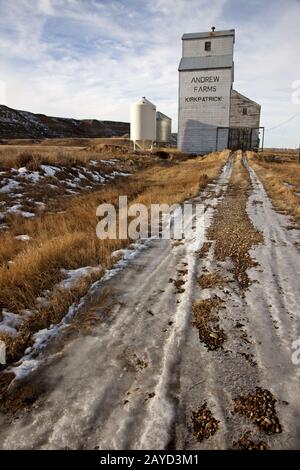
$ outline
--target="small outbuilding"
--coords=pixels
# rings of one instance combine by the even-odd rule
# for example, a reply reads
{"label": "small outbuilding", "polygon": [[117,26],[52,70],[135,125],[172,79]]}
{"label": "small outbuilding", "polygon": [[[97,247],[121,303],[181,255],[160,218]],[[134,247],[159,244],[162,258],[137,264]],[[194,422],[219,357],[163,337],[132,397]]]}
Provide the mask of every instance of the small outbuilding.
{"label": "small outbuilding", "polygon": [[259,147],[259,134],[260,120],[261,106],[257,103],[241,94],[235,90],[232,90],[231,94],[230,117],[229,141],[228,145],[230,149],[235,150],[240,149],[245,150]]}

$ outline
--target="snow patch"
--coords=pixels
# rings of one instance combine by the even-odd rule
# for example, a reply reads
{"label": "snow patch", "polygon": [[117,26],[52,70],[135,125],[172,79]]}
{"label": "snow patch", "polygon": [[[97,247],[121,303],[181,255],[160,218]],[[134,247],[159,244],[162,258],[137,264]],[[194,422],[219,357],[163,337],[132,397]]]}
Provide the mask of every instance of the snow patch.
{"label": "snow patch", "polygon": [[28,180],[34,183],[40,182],[41,176],[38,171],[33,171],[31,172],[25,172],[21,175],[23,176]]}
{"label": "snow patch", "polygon": [[45,203],[37,201],[33,202],[36,204],[34,205],[37,205],[40,210],[44,210],[46,207]]}
{"label": "snow patch", "polygon": [[60,171],[59,170],[59,168],[53,166],[47,165],[41,165],[40,167],[42,170],[46,175],[46,176],[51,177],[55,176],[56,172]]}
{"label": "snow patch", "polygon": [[83,267],[72,270],[68,270],[62,269],[61,272],[65,275],[65,279],[59,283],[59,288],[69,289],[75,286],[79,279],[87,277],[91,275],[91,274],[95,274],[100,273],[102,269],[101,266],[95,267],[89,266],[85,266],[87,267]]}
{"label": "snow patch", "polygon": [[131,176],[131,173],[129,173],[118,171],[114,171],[109,175],[106,176],[109,178],[114,178],[119,176],[126,177]]}
{"label": "snow patch", "polygon": [[287,182],[284,182],[283,185],[287,187],[289,189],[294,189],[295,187],[296,186]]}
{"label": "snow patch", "polygon": [[22,241],[27,241],[31,240],[31,237],[27,234],[23,234],[25,235],[21,235],[15,236],[15,239]]}
{"label": "snow patch", "polygon": [[20,215],[25,218],[30,218],[35,217],[35,214],[27,211],[23,211],[20,209],[21,205],[20,204],[16,204],[9,208],[7,212],[12,213],[19,215]]}
{"label": "snow patch", "polygon": [[126,250],[122,249],[118,249],[120,250],[117,250],[111,253],[111,257],[114,257],[112,258],[122,256]]}
{"label": "snow patch", "polygon": [[8,193],[14,190],[19,188],[20,186],[19,182],[12,179],[8,179],[7,181],[6,179],[6,183],[1,189],[0,187],[0,192],[4,193]]}
{"label": "snow patch", "polygon": [[112,159],[108,160],[99,160],[99,162],[104,164],[113,165],[120,162],[120,160],[116,159]]}
{"label": "snow patch", "polygon": [[2,320],[0,323],[0,332],[6,334],[10,336],[15,337],[19,334],[17,330],[21,322],[21,319],[19,315],[13,313],[8,311],[4,308],[2,311]]}

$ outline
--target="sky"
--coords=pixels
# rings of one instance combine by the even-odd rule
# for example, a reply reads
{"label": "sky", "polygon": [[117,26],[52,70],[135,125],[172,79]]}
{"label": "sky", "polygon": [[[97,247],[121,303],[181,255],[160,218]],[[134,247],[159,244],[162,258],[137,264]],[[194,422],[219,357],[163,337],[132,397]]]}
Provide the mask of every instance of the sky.
{"label": "sky", "polygon": [[300,0],[177,0],[0,0],[0,103],[18,109],[55,116],[92,119],[129,121],[130,105],[144,95],[157,105],[158,109],[173,118],[173,130],[177,131],[178,67],[181,55],[181,35],[187,32],[209,31],[213,24],[217,29],[236,29],[235,57],[235,78],[234,89],[260,103],[262,107],[261,125],[266,127],[265,144],[270,147],[298,147],[300,140]]}

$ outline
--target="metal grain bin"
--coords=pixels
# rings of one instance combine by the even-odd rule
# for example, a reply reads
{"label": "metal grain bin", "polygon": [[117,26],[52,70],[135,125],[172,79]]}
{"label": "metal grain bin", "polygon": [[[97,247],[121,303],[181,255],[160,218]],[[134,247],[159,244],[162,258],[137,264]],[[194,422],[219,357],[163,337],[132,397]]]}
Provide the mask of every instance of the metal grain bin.
{"label": "metal grain bin", "polygon": [[134,143],[134,147],[138,146],[143,149],[150,148],[153,146],[153,143],[156,139],[156,106],[149,101],[143,96],[139,101],[132,105],[131,110],[131,125],[130,138]]}
{"label": "metal grain bin", "polygon": [[161,143],[163,144],[170,143],[171,139],[171,132],[172,122],[171,118],[170,118],[164,114],[158,111],[156,114],[156,141],[159,145]]}

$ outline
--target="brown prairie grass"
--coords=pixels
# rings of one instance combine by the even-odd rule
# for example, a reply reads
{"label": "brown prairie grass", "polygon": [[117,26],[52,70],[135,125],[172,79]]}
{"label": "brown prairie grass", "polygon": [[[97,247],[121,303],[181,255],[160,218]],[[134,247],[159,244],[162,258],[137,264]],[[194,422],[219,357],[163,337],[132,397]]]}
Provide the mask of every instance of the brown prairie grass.
{"label": "brown prairie grass", "polygon": [[24,143],[17,145],[0,145],[0,168],[4,170],[12,168],[19,168],[25,166],[30,170],[37,170],[40,164],[45,164],[63,166],[70,168],[76,165],[80,165],[87,166],[91,159],[98,160],[103,160],[110,159],[117,154],[117,158],[125,159],[129,159],[133,152],[130,150],[129,143],[124,140],[108,139],[82,139],[79,146],[75,139],[57,139],[47,140],[38,144],[28,144]]}
{"label": "brown prairie grass", "polygon": [[263,152],[259,152],[258,154],[258,158],[261,159],[266,162],[270,162],[274,161],[281,162],[287,161],[291,162],[295,162],[297,158],[299,153],[299,149],[278,149],[266,148]]}
{"label": "brown prairie grass", "polygon": [[39,145],[49,147],[86,147],[93,144],[104,144],[102,143],[117,145],[130,145],[130,139],[123,137],[101,137],[97,138],[71,137],[67,137],[63,138],[54,138],[32,139],[0,139],[3,146],[35,146]]}
{"label": "brown prairie grass", "polygon": [[0,168],[3,170],[13,168],[19,168],[25,166],[31,170],[35,170],[41,164],[58,165],[56,164],[71,166],[79,162],[82,164],[86,163],[87,158],[79,158],[84,153],[80,151],[80,148],[48,147],[44,147],[37,145],[35,146],[0,146]]}
{"label": "brown prairie grass", "polygon": [[[187,154],[183,153],[175,148],[161,148],[157,147],[150,151],[140,151],[134,152],[129,140],[124,139],[94,138],[96,139],[46,139],[36,144],[20,140],[13,141],[8,145],[4,144],[0,145],[0,170],[7,170],[14,168],[19,168],[25,166],[30,170],[35,170],[39,168],[40,164],[46,164],[66,167],[71,168],[75,165],[81,165],[85,166],[89,165],[90,160],[108,160],[112,158],[116,158],[124,162],[130,162],[133,158],[135,164],[139,161],[144,164],[160,158],[168,160],[174,160],[181,161],[194,158]],[[205,159],[214,158],[214,153],[205,156]]]}
{"label": "brown prairie grass", "polygon": [[283,212],[285,212],[292,216],[299,225],[300,222],[300,195],[296,194],[300,192],[300,165],[288,156],[288,158],[282,158],[282,161],[267,161],[262,155],[251,152],[248,152],[248,158],[251,165],[261,180],[268,194],[271,198],[276,208]]}
{"label": "brown prairie grass", "polygon": [[[24,320],[18,336],[13,338],[0,333],[0,338],[6,342],[8,360],[10,364],[22,357],[27,346],[31,344],[33,334],[40,329],[48,326],[52,323],[58,323],[65,314],[72,303],[76,302],[88,291],[90,284],[97,276],[86,279],[73,289],[60,290],[56,285],[64,278],[61,269],[73,269],[84,266],[101,266],[103,270],[112,266],[114,260],[111,255],[113,251],[129,246],[130,240],[99,240],[96,236],[96,208],[100,203],[107,202],[117,205],[119,196],[126,194],[131,202],[141,202],[147,205],[151,203],[179,203],[188,198],[194,196],[210,181],[216,177],[228,156],[228,151],[223,153],[181,162],[175,161],[166,166],[155,164],[149,169],[139,171],[126,181],[113,182],[99,190],[70,199],[66,204],[66,209],[64,213],[49,214],[21,222],[18,230],[29,235],[33,240],[23,245],[13,238],[10,232],[1,237],[0,264],[0,309],[4,308],[24,316]],[[45,290],[50,291],[47,305],[37,305],[36,298],[42,296]],[[34,311],[33,315],[28,318],[23,315],[24,308]]]}

